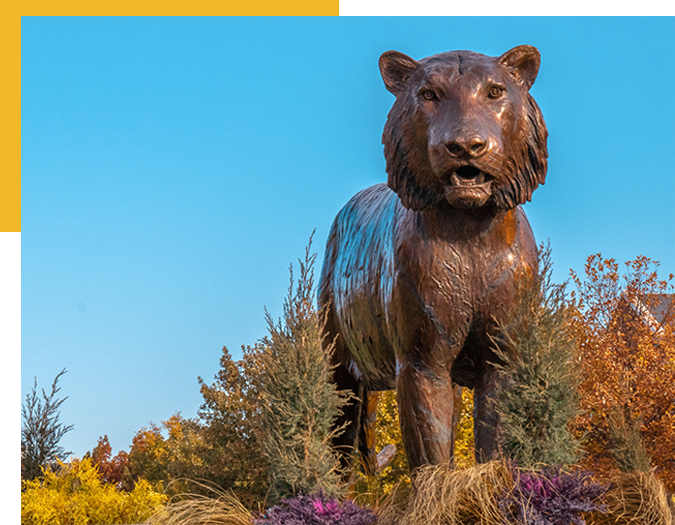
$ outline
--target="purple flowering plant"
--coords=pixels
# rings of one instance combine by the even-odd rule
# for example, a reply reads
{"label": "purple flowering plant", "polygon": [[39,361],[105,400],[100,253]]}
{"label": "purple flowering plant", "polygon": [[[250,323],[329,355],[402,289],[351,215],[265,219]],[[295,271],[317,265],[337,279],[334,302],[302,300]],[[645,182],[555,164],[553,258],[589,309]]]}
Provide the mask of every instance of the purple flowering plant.
{"label": "purple flowering plant", "polygon": [[511,491],[502,495],[498,505],[508,522],[520,525],[587,525],[582,513],[597,512],[607,513],[607,507],[601,502],[609,487],[593,480],[590,472],[581,470],[567,471],[550,467],[546,467],[540,471],[522,472],[512,466],[515,485]]}
{"label": "purple flowering plant", "polygon": [[253,525],[367,525],[375,523],[377,517],[374,512],[356,505],[350,499],[341,503],[335,498],[329,498],[320,491],[313,495],[306,495],[300,494],[291,498],[281,500],[279,504],[268,509],[263,513],[254,517]]}

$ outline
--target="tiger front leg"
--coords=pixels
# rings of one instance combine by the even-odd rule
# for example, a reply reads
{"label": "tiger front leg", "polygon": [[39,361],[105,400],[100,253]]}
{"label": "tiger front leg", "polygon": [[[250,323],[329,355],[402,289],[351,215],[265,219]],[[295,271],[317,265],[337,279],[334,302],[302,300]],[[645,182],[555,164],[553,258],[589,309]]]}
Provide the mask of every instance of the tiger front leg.
{"label": "tiger front leg", "polygon": [[438,371],[417,363],[414,367],[409,361],[399,362],[397,378],[397,398],[401,430],[409,466],[412,469],[428,464],[439,464],[451,461],[454,453],[454,442],[457,419],[455,412],[462,409],[456,399],[456,392],[448,370]]}
{"label": "tiger front leg", "polygon": [[503,379],[494,365],[487,364],[479,377],[474,390],[474,436],[476,461],[481,464],[499,458],[498,437],[500,430],[500,420],[491,400],[495,398],[498,382]]}

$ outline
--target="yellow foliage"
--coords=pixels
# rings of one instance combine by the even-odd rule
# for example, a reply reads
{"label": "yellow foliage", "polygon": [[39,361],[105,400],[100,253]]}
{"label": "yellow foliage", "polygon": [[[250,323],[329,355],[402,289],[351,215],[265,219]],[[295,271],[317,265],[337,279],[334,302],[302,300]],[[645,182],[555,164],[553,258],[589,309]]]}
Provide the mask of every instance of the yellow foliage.
{"label": "yellow foliage", "polygon": [[[387,494],[400,483],[410,482],[410,474],[405,455],[399,421],[397,404],[395,391],[385,391],[379,393],[377,412],[376,435],[376,452],[379,453],[385,446],[392,444],[396,446],[397,452],[392,462],[377,475],[367,479],[363,474],[359,472],[356,479],[356,493],[372,493],[378,495]],[[458,430],[455,442],[455,464],[459,470],[475,466],[475,453],[473,427],[473,392],[465,387],[462,392],[462,403]]]}
{"label": "yellow foliage", "polygon": [[[405,454],[398,415],[398,411],[395,391],[384,391],[379,393],[376,428],[376,452],[380,453],[385,446],[392,444],[396,446],[397,452],[392,462],[379,473],[373,476],[365,476],[362,471],[357,471],[354,488],[356,501],[361,505],[376,509],[381,502],[383,497],[410,484],[410,474]],[[473,413],[473,391],[467,388],[463,388],[461,410],[454,452],[455,464],[458,469],[466,469],[476,466],[473,428],[474,424]]]}
{"label": "yellow foliage", "polygon": [[475,459],[474,428],[473,409],[474,405],[473,400],[473,391],[467,388],[462,388],[462,401],[460,417],[457,434],[455,442],[455,464],[457,468],[462,469],[469,468],[475,466]]}
{"label": "yellow foliage", "polygon": [[396,453],[390,464],[377,474],[368,477],[359,468],[356,473],[354,488],[355,492],[352,496],[358,504],[375,510],[383,496],[389,493],[400,483],[410,483],[410,474],[404,450],[398,415],[398,411],[395,391],[382,391],[378,396],[376,425],[375,430],[375,449],[378,454],[388,445],[395,445]]}
{"label": "yellow foliage", "polygon": [[30,481],[22,481],[21,510],[21,525],[106,525],[143,522],[156,510],[167,501],[167,497],[153,490],[149,482],[140,479],[131,492],[118,491],[113,485],[102,482],[98,471],[89,458],[75,460],[67,465],[59,462],[59,469],[55,472],[46,469],[42,476]]}
{"label": "yellow foliage", "polygon": [[378,453],[389,444],[395,445],[397,449],[396,455],[390,464],[380,474],[383,493],[389,493],[393,487],[402,481],[409,481],[409,470],[404,450],[398,415],[398,411],[395,391],[380,392],[377,411],[376,434],[376,452]]}

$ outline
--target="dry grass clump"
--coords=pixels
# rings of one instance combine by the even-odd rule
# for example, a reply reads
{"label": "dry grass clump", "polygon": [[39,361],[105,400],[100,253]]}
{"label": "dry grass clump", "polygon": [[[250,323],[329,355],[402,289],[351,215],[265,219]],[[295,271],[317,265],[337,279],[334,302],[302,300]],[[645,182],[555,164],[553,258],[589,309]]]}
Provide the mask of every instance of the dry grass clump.
{"label": "dry grass clump", "polygon": [[464,470],[456,470],[448,464],[424,467],[416,471],[412,487],[393,491],[391,498],[383,503],[380,509],[379,525],[409,525],[432,524],[455,525],[495,525],[506,524],[497,504],[498,495],[512,488],[514,482],[511,472],[506,464],[500,461],[494,461]]}
{"label": "dry grass clump", "polygon": [[668,495],[662,483],[654,476],[653,472],[638,472],[622,473],[613,478],[611,487],[605,498],[605,502],[609,509],[607,514],[593,514],[588,521],[588,525],[675,525],[675,517],[671,506],[668,501]]}
{"label": "dry grass clump", "polygon": [[147,525],[252,525],[252,514],[233,493],[224,491],[210,486],[202,485],[202,487],[208,489],[212,494],[207,496],[198,494],[180,494],[180,500],[170,502],[149,518]]}

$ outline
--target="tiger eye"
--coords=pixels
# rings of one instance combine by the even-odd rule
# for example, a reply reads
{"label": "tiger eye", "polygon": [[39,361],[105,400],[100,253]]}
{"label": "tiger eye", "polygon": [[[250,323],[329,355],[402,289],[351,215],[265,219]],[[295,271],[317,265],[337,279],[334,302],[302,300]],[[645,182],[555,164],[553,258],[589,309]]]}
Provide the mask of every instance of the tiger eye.
{"label": "tiger eye", "polygon": [[501,97],[504,91],[504,88],[495,85],[490,88],[489,94],[489,98],[491,98],[495,99]]}
{"label": "tiger eye", "polygon": [[421,95],[425,100],[430,101],[434,100],[437,98],[435,92],[432,90],[427,90],[429,89],[422,91]]}

